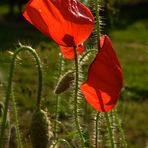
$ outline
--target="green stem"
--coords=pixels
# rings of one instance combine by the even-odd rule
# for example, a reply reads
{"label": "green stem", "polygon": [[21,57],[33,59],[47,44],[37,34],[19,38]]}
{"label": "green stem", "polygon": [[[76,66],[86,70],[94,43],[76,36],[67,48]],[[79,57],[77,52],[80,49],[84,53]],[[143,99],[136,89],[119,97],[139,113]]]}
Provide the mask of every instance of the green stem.
{"label": "green stem", "polygon": [[99,118],[99,114],[101,113],[97,112],[96,116],[96,120],[95,124],[96,122],[95,126],[95,130],[96,134],[95,139],[95,147],[98,148],[98,128]]}
{"label": "green stem", "polygon": [[2,124],[0,136],[0,148],[2,148],[4,139],[4,135],[6,126],[6,123],[8,108],[11,92],[12,86],[12,81],[15,65],[16,58],[17,56],[21,51],[28,50],[35,58],[38,70],[39,75],[38,76],[38,86],[37,103],[37,109],[41,108],[40,107],[41,98],[42,86],[42,71],[40,59],[35,51],[35,50],[28,46],[22,46],[18,48],[15,52],[13,56],[12,61],[10,66],[10,70],[8,80],[8,86],[6,92],[6,97],[4,105],[4,112],[2,122]]}
{"label": "green stem", "polygon": [[124,148],[127,148],[127,143],[125,139],[125,135],[123,129],[121,125],[121,120],[119,118],[117,111],[117,109],[115,109],[113,113],[114,113],[116,122],[118,126],[121,136],[121,140]]}
{"label": "green stem", "polygon": [[16,133],[17,137],[17,144],[19,148],[23,148],[22,141],[19,128],[19,123],[17,110],[16,105],[15,96],[14,98],[13,87],[11,93],[12,91],[12,97],[13,107],[15,119],[16,125],[16,131],[17,135]]}
{"label": "green stem", "polygon": [[75,91],[74,96],[75,94],[74,99],[74,117],[77,130],[81,140],[82,148],[86,148],[85,147],[84,137],[83,137],[79,121],[78,116],[78,88],[79,82],[78,84],[79,78],[79,72],[78,63],[78,59],[76,47],[74,47],[74,55],[75,59],[74,57],[75,61]]}
{"label": "green stem", "polygon": [[59,106],[60,100],[60,96],[56,96],[56,112],[54,126],[54,132],[55,130],[54,135],[54,137],[57,141],[57,122],[59,119]]}
{"label": "green stem", "polygon": [[108,113],[106,112],[104,113],[106,120],[107,126],[109,134],[110,141],[111,145],[111,148],[112,148],[116,147],[114,145],[113,136],[112,132],[113,134],[110,122]]}
{"label": "green stem", "polygon": [[68,148],[72,148],[71,147],[68,141],[64,139],[60,139],[57,141],[56,142],[53,146],[53,148],[55,148],[55,147],[57,144],[62,142],[67,144]]}
{"label": "green stem", "polygon": [[[87,51],[81,56],[80,60],[79,58],[79,63],[84,61],[82,60],[86,58],[85,57],[90,53],[93,52],[97,52],[97,50],[96,49],[92,49]],[[80,63],[80,65],[81,65],[81,64]]]}
{"label": "green stem", "polygon": [[[56,97],[56,113],[55,117],[54,128],[55,134],[54,135],[55,139],[59,138],[57,136],[57,123],[59,119],[59,115],[60,103],[61,98],[58,94]],[[58,77],[60,77],[62,72],[64,68],[63,67],[63,58],[61,54],[59,52],[59,72]]]}
{"label": "green stem", "polygon": [[[95,11],[96,15],[96,27],[97,35],[97,39],[98,45],[100,45],[100,24],[99,19],[100,21],[99,12],[99,1],[97,0],[95,0],[95,9],[96,13]],[[100,46],[98,46],[98,51],[100,47]]]}

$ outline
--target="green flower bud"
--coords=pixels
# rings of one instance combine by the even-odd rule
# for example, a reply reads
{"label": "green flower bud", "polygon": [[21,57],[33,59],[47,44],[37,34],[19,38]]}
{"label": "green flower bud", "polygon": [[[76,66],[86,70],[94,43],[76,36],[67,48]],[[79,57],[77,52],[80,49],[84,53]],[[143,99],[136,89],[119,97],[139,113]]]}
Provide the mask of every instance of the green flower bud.
{"label": "green flower bud", "polygon": [[49,141],[52,135],[51,132],[52,134],[51,129],[51,124],[49,120],[48,119],[46,112],[45,112],[42,110],[39,110],[35,111],[35,112],[32,117],[31,128],[31,140],[33,147],[34,148],[47,148],[49,144]]}
{"label": "green flower bud", "polygon": [[71,86],[74,79],[74,72],[72,71],[68,71],[70,72],[65,73],[60,79],[58,82],[56,87],[54,91],[55,94],[59,94],[65,91],[69,88],[71,87],[69,86]]}

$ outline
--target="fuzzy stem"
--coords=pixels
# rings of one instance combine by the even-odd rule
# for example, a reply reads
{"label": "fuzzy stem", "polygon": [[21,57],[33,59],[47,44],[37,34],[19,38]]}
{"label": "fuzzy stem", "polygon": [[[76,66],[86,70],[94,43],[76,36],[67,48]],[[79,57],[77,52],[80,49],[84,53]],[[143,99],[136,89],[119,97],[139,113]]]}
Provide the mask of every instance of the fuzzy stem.
{"label": "fuzzy stem", "polygon": [[42,72],[41,63],[39,58],[36,52],[35,51],[35,50],[28,46],[22,46],[18,48],[14,54],[12,60],[10,67],[9,77],[8,78],[8,84],[6,92],[6,97],[4,105],[4,112],[2,122],[2,126],[0,136],[0,148],[2,148],[3,144],[4,135],[6,126],[6,123],[8,108],[11,92],[12,86],[12,79],[14,71],[16,58],[17,56],[21,51],[28,50],[35,58],[38,70],[39,75],[38,76],[38,86],[37,103],[37,109],[41,108],[40,107],[41,98],[42,86]]}
{"label": "fuzzy stem", "polygon": [[[99,46],[100,45],[100,25],[99,20],[100,20],[99,13],[99,1],[97,0],[95,0],[95,6],[96,20],[96,26],[97,36],[97,40],[98,44]],[[100,49],[100,46],[99,47],[98,45],[98,50]]]}
{"label": "fuzzy stem", "polygon": [[112,148],[116,147],[114,145],[113,137],[112,130],[110,122],[108,113],[106,112],[104,113],[106,120],[107,126],[109,134],[110,141],[111,145],[111,148]]}
{"label": "fuzzy stem", "polygon": [[59,106],[60,100],[60,96],[56,96],[56,112],[54,125],[54,129],[55,133],[54,134],[54,138],[57,139],[57,122],[59,119]]}
{"label": "fuzzy stem", "polygon": [[113,113],[114,113],[116,122],[118,126],[121,136],[121,140],[124,148],[127,148],[127,143],[125,139],[125,135],[123,129],[121,125],[121,120],[119,118],[117,111],[117,109],[115,109]]}
{"label": "fuzzy stem", "polygon": [[75,66],[75,91],[74,96],[75,94],[74,99],[74,117],[77,130],[81,140],[82,148],[86,148],[85,147],[84,137],[83,137],[80,125],[78,118],[78,87],[79,83],[78,85],[79,77],[79,72],[78,63],[78,59],[76,47],[74,47],[74,52]]}
{"label": "fuzzy stem", "polygon": [[12,97],[13,107],[15,119],[16,125],[16,129],[17,135],[16,133],[17,139],[17,144],[19,148],[23,148],[22,141],[19,128],[19,124],[18,115],[17,111],[15,97],[14,96],[13,87],[11,93],[12,91]]}
{"label": "fuzzy stem", "polygon": [[[54,136],[56,140],[57,138],[57,123],[59,119],[59,115],[60,101],[61,98],[58,94],[56,97],[56,113],[55,118],[54,129],[55,133]],[[63,60],[62,56],[63,55],[59,54],[59,72],[58,77],[60,77],[63,70],[63,66],[62,68],[63,62],[62,64]]]}
{"label": "fuzzy stem", "polygon": [[96,116],[95,129],[96,134],[95,132],[96,135],[95,138],[95,147],[98,148],[98,128],[99,118],[99,114],[101,113],[97,112]]}
{"label": "fuzzy stem", "polygon": [[84,61],[82,60],[86,58],[84,57],[88,57],[86,56],[88,55],[92,52],[97,52],[97,50],[96,49],[93,49],[86,51],[81,57],[79,60],[79,63]]}
{"label": "fuzzy stem", "polygon": [[55,148],[57,144],[62,142],[67,144],[68,148],[72,148],[71,147],[68,141],[64,139],[60,139],[56,141],[56,142],[53,146],[53,148]]}

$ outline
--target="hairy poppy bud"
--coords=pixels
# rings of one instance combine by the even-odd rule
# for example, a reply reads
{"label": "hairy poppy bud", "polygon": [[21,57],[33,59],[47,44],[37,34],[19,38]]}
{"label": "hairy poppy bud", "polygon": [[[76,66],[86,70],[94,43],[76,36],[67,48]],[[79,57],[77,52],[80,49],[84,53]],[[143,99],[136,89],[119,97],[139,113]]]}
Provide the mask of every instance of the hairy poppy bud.
{"label": "hairy poppy bud", "polygon": [[74,72],[72,71],[68,71],[68,72],[64,74],[58,82],[58,83],[54,91],[55,94],[59,94],[65,91],[71,86],[72,82],[74,79]]}
{"label": "hairy poppy bud", "polygon": [[34,148],[47,148],[49,143],[49,141],[52,135],[51,132],[50,120],[49,122],[48,118],[46,112],[45,112],[42,110],[36,110],[32,117],[31,128],[31,140],[33,147]]}

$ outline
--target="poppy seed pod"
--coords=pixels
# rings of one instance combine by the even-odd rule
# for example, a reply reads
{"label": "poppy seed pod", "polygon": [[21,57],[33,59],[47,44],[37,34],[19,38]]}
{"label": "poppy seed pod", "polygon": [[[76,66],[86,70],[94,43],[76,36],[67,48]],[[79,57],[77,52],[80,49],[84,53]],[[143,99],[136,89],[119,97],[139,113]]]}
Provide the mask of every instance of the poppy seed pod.
{"label": "poppy seed pod", "polygon": [[68,71],[70,72],[65,73],[58,82],[58,83],[54,91],[55,94],[59,94],[65,91],[69,88],[71,87],[69,86],[71,86],[74,79],[74,72],[72,71]]}
{"label": "poppy seed pod", "polygon": [[33,147],[34,148],[47,148],[49,143],[49,141],[52,135],[51,132],[52,134],[51,130],[51,126],[50,126],[51,124],[49,120],[48,119],[46,112],[45,112],[42,110],[36,110],[33,114],[32,119],[30,133],[31,131],[31,140]]}

